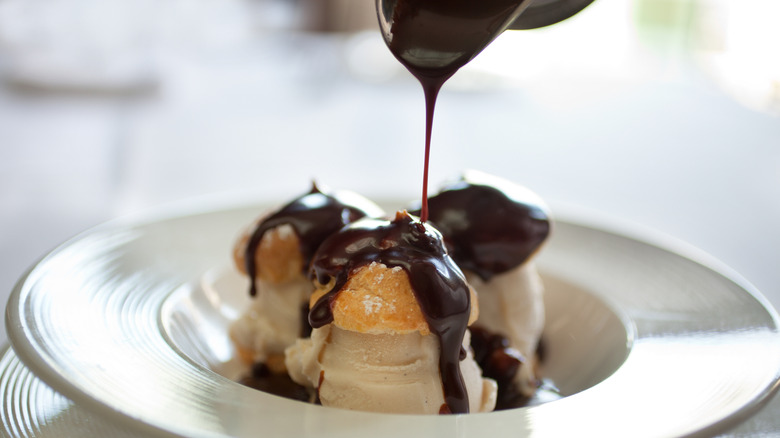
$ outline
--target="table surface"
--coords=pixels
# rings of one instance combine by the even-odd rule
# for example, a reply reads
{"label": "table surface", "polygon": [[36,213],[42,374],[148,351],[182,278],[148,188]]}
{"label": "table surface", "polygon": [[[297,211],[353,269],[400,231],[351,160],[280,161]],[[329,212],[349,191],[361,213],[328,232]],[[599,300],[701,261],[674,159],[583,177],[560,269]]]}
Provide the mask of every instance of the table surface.
{"label": "table surface", "polygon": [[[55,246],[79,232],[110,219],[200,198],[249,199],[278,202],[307,191],[312,180],[336,189],[352,189],[374,199],[413,199],[418,197],[422,171],[423,103],[420,87],[388,54],[376,31],[326,34],[254,29],[249,22],[246,32],[167,47],[146,60],[153,69],[153,87],[80,91],[57,89],[19,75],[19,53],[0,52],[0,70],[7,80],[0,84],[0,299],[6,299],[19,275]],[[691,32],[648,40],[655,27],[603,26],[595,33],[596,20],[633,13],[614,1],[604,0],[568,22],[539,32],[506,34],[444,87],[437,108],[433,139],[431,189],[471,167],[525,184],[555,206],[571,206],[672,236],[711,254],[755,285],[775,307],[780,307],[780,232],[780,116],[770,108],[742,98],[723,72],[712,67],[726,58],[690,50]],[[771,411],[741,430],[747,436],[773,426]]]}

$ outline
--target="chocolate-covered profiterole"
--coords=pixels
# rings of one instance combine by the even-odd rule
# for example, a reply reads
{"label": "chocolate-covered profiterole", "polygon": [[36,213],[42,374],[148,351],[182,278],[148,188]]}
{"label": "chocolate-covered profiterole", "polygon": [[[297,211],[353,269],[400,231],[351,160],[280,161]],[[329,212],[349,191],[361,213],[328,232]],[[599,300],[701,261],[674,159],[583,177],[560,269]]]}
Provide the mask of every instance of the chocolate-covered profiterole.
{"label": "chocolate-covered profiterole", "polygon": [[449,252],[461,269],[474,272],[486,281],[497,275],[508,271],[523,264],[537,251],[548,236],[551,229],[548,210],[542,199],[526,188],[500,178],[476,171],[469,171],[459,180],[445,187],[436,195],[429,199],[429,219],[442,234],[448,246]]}
{"label": "chocolate-covered profiterole", "polygon": [[260,219],[240,236],[235,245],[233,255],[236,268],[248,277],[250,294],[252,298],[249,308],[230,326],[230,335],[242,360],[249,364],[263,363],[275,372],[284,372],[284,350],[299,338],[308,336],[311,330],[308,321],[308,300],[314,289],[308,277],[308,264],[315,250],[326,237],[350,222],[368,215],[379,216],[384,214],[381,209],[370,201],[354,193],[343,191],[331,193],[322,191],[314,184],[311,191],[295,199],[286,205]]}
{"label": "chocolate-covered profiterole", "polygon": [[528,189],[506,180],[477,171],[469,171],[459,180],[448,185],[439,193],[429,199],[430,222],[441,231],[450,253],[480,296],[480,317],[473,328],[472,339],[476,358],[486,376],[496,379],[499,386],[497,408],[516,407],[533,395],[539,383],[536,373],[537,351],[544,323],[543,284],[531,259],[550,234],[551,226],[547,207],[539,197]]}
{"label": "chocolate-covered profiterole", "polygon": [[254,296],[257,291],[255,279],[257,272],[257,250],[262,239],[268,231],[282,225],[290,225],[299,239],[299,248],[303,257],[301,269],[305,275],[312,256],[322,241],[345,225],[363,217],[378,217],[384,214],[380,208],[370,201],[352,192],[345,192],[323,193],[314,183],[310,192],[294,200],[258,223],[251,235],[246,245],[244,258],[245,268],[250,280],[250,295]]}
{"label": "chocolate-covered profiterole", "polygon": [[469,403],[459,362],[466,357],[462,344],[469,320],[471,309],[471,292],[462,273],[448,255],[438,231],[404,212],[399,212],[393,221],[385,221],[364,219],[353,223],[327,238],[317,251],[312,261],[312,275],[320,284],[333,284],[332,288],[312,306],[309,317],[312,327],[319,328],[333,321],[332,306],[352,273],[373,263],[378,263],[390,268],[399,267],[406,272],[415,297],[432,333],[440,340],[439,367],[445,403],[440,413],[465,413],[469,411]]}

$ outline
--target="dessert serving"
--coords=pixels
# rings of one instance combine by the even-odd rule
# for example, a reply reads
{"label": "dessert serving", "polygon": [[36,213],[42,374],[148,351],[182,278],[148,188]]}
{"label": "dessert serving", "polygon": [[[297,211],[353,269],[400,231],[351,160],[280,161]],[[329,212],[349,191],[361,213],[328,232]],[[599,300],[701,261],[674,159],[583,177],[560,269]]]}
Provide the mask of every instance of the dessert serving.
{"label": "dessert serving", "polygon": [[[544,317],[541,282],[530,259],[546,238],[550,228],[546,209],[537,197],[520,186],[482,174],[467,176],[429,200],[427,186],[433,117],[436,98],[443,84],[505,29],[531,2],[519,0],[493,0],[488,2],[377,0],[378,21],[389,50],[422,84],[426,102],[426,127],[422,198],[419,212],[398,211],[393,219],[380,219],[364,210],[353,210],[339,222],[332,208],[327,208],[327,226],[317,226],[309,202],[298,201],[259,223],[251,236],[240,239],[235,261],[251,282],[250,295],[256,296],[252,308],[230,330],[242,357],[256,367],[245,383],[266,390],[287,377],[306,390],[301,398],[335,407],[397,413],[456,413],[483,412],[522,405],[538,387],[535,366]],[[287,214],[288,209],[307,218],[306,226],[301,226]],[[480,293],[485,294],[485,316],[479,319]],[[316,239],[304,235],[311,226],[317,228]],[[468,328],[477,321],[473,334]]]}
{"label": "dessert serving", "polygon": [[[350,218],[314,240],[296,237],[302,227],[291,216],[314,218],[318,204],[305,202],[307,194],[258,223],[253,233],[239,237],[235,259],[238,269],[250,276],[248,266],[257,266],[249,293],[254,297],[251,307],[230,329],[240,355],[254,371],[243,383],[280,395],[342,408],[397,413],[454,413],[483,412],[522,405],[539,385],[534,366],[544,318],[542,285],[530,259],[546,238],[550,227],[545,206],[537,196],[521,186],[478,172],[471,172],[430,199],[430,222],[422,222],[415,212],[398,211],[392,220],[379,218],[377,208],[340,207],[352,213]],[[262,272],[269,267],[288,274],[276,278]],[[296,385],[277,383],[289,377]],[[272,333],[277,326],[283,328],[282,333]]]}

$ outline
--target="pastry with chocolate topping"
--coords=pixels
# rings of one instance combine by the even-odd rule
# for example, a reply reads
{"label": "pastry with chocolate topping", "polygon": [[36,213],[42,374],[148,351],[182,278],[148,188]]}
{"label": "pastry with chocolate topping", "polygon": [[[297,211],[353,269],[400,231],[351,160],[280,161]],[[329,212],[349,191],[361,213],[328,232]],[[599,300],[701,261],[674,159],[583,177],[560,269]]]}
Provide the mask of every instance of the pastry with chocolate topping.
{"label": "pastry with chocolate topping", "polygon": [[302,339],[286,351],[286,364],[292,380],[316,390],[323,405],[350,409],[392,413],[458,413],[491,411],[495,403],[496,386],[493,380],[483,378],[469,347],[468,325],[478,317],[478,305],[476,295],[446,251],[439,232],[405,212],[398,212],[394,220],[362,219],[347,226],[324,241],[312,259],[311,272],[317,290],[311,297],[309,319],[313,328],[311,339]]}
{"label": "pastry with chocolate topping", "polygon": [[474,326],[481,329],[473,338],[481,341],[479,346],[475,345],[483,372],[499,382],[499,405],[516,406],[532,396],[539,383],[535,372],[538,348],[544,321],[543,286],[532,259],[547,237],[551,228],[547,206],[538,196],[526,188],[505,180],[481,172],[469,171],[459,180],[447,186],[439,193],[428,200],[429,216],[431,222],[442,234],[452,257],[465,274],[468,281],[480,295],[480,317]]}
{"label": "pastry with chocolate topping", "polygon": [[307,336],[310,330],[307,319],[308,301],[313,289],[308,276],[309,263],[313,254],[323,240],[350,222],[367,216],[376,217],[384,214],[380,208],[370,201],[354,193],[344,191],[328,193],[313,185],[310,192],[297,198],[281,208],[261,218],[241,235],[234,248],[233,258],[237,269],[249,278],[250,285],[249,294],[253,297],[251,306],[230,328],[230,335],[242,359],[249,364],[263,363],[273,372],[284,372],[284,349],[293,344],[298,337]]}

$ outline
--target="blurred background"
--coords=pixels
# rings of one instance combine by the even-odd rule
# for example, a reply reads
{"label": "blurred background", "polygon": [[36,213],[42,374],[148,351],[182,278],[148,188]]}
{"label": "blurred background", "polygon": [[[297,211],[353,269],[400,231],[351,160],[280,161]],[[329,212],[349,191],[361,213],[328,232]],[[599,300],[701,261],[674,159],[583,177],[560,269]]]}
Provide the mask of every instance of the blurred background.
{"label": "blurred background", "polygon": [[[423,96],[418,84],[390,55],[379,35],[372,0],[0,0],[0,298],[4,302],[21,273],[58,244],[97,223],[181,203],[248,201],[279,203],[307,191],[312,179],[332,188],[353,189],[377,200],[399,200],[399,205],[420,195],[424,123]],[[668,234],[706,251],[741,274],[780,308],[780,25],[780,2],[773,0],[598,0],[575,17],[544,29],[507,32],[445,85],[439,100],[433,134],[431,189],[469,167],[524,183],[560,210],[571,208]]]}
{"label": "blurred background", "polygon": [[[0,0],[0,297],[4,302],[18,277],[40,257],[67,238],[105,220],[150,211],[173,203],[241,199],[279,203],[308,190],[312,179],[332,188],[355,190],[375,199],[407,201],[419,196],[422,170],[424,119],[423,97],[419,85],[390,55],[379,35],[372,0]],[[575,17],[544,29],[507,32],[445,85],[438,103],[433,136],[431,190],[469,167],[524,183],[558,208],[577,208],[665,233],[697,246],[738,271],[780,308],[780,25],[780,2],[773,0],[598,0]]]}

